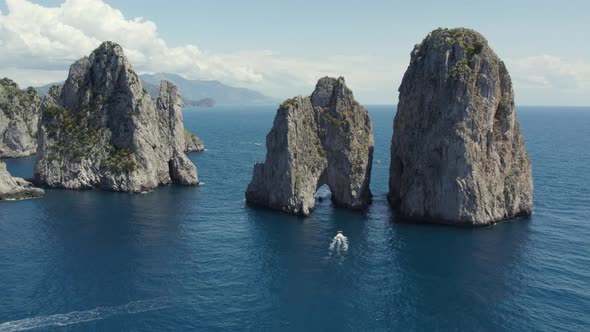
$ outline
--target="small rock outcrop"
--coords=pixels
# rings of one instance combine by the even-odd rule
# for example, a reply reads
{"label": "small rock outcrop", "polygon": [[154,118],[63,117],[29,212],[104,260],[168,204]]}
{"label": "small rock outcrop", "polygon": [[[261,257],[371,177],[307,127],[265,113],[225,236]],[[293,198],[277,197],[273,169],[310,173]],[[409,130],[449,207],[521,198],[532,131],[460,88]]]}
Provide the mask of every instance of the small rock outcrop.
{"label": "small rock outcrop", "polygon": [[25,91],[21,91],[18,85],[8,78],[0,79],[0,158],[11,158],[28,156],[36,153],[36,141],[37,129],[40,112],[41,98],[35,89],[30,87]]}
{"label": "small rock outcrop", "polygon": [[7,170],[5,162],[0,161],[0,200],[18,200],[43,196],[45,194],[43,190],[38,188],[32,187],[31,183],[21,178],[11,176]]}
{"label": "small rock outcrop", "polygon": [[143,88],[138,77],[127,60],[120,45],[106,41],[88,57],[83,58],[72,65],[67,79],[63,86],[54,86],[47,93],[42,104],[42,118],[39,125],[38,144],[38,158],[35,169],[35,182],[42,186],[73,189],[85,189],[96,188],[106,190],[126,192],[143,192],[171,183],[194,185],[198,184],[196,168],[185,155],[185,135],[181,110],[182,100],[177,87],[166,81],[161,82],[159,97],[153,100]]}
{"label": "small rock outcrop", "polygon": [[400,87],[398,110],[395,119],[391,150],[390,185],[389,200],[402,216],[417,221],[478,226],[493,224],[504,219],[532,213],[533,205],[533,184],[531,162],[526,150],[519,123],[514,110],[514,95],[510,76],[504,64],[489,46],[487,40],[480,34],[472,30],[460,29],[439,29],[432,32],[412,51],[410,63]]}
{"label": "small rock outcrop", "polygon": [[333,203],[337,206],[353,209],[365,209],[370,204],[371,196],[369,187],[373,153],[373,130],[368,111],[355,101],[343,78],[336,79],[327,77],[319,80],[311,97],[297,97],[287,100],[279,107],[271,130],[266,137],[267,154],[265,163],[257,163],[254,167],[253,178],[247,189],[245,196],[248,203],[299,215],[308,215],[315,205],[315,193],[322,185],[327,184],[331,190]]}
{"label": "small rock outcrop", "polygon": [[195,152],[201,152],[205,150],[205,147],[203,141],[198,137],[189,131],[185,129],[184,135],[185,137],[185,151],[186,153]]}

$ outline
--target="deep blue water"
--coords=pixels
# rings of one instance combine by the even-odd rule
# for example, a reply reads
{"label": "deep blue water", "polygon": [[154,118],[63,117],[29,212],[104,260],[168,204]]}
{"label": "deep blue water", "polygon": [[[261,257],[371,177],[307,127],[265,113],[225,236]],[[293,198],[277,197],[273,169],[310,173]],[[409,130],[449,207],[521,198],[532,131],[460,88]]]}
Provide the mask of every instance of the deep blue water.
{"label": "deep blue water", "polygon": [[[375,197],[371,208],[362,214],[332,208],[330,200],[323,200],[308,219],[245,207],[243,193],[251,177],[253,162],[265,159],[265,135],[272,125],[274,108],[238,108],[186,109],[184,125],[205,140],[208,151],[189,156],[197,165],[203,185],[199,187],[166,187],[142,196],[94,191],[78,192],[48,189],[46,198],[0,204],[0,331],[30,328],[41,330],[161,331],[166,330],[424,330],[515,331],[590,330],[590,109],[520,107],[518,113],[533,162],[535,181],[535,212],[532,217],[481,229],[468,229],[398,224],[386,201],[393,107],[369,106],[375,129],[375,161],[371,186]],[[32,176],[33,158],[6,161],[13,174],[25,177]],[[338,229],[348,238],[348,250],[342,242],[329,249]]]}

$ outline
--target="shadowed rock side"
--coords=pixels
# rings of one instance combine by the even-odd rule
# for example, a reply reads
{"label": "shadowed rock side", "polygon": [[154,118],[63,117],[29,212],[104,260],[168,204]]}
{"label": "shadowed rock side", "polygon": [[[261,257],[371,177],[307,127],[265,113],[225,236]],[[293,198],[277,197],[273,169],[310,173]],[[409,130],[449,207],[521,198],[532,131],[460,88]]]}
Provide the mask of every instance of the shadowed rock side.
{"label": "shadowed rock side", "polygon": [[7,77],[0,81],[0,158],[9,158],[29,156],[36,152],[36,139],[40,110],[41,98],[34,88],[29,88],[25,91],[21,91],[18,85]]}
{"label": "shadowed rock side", "polygon": [[184,135],[185,137],[185,151],[186,153],[195,152],[201,152],[205,150],[205,147],[203,141],[198,137],[189,131],[185,129]]}
{"label": "shadowed rock side", "polygon": [[336,79],[327,77],[319,80],[311,97],[298,97],[285,101],[277,111],[273,126],[266,139],[267,153],[265,163],[256,163],[252,180],[246,191],[246,202],[293,214],[308,215],[315,205],[314,195],[319,187],[326,184],[330,187],[334,204],[338,206],[353,209],[365,209],[370,203],[371,195],[369,186],[373,152],[373,131],[368,112],[354,100],[352,92],[346,86],[343,78]]}
{"label": "shadowed rock side", "polygon": [[32,187],[32,184],[18,177],[14,177],[10,175],[6,168],[6,164],[0,160],[0,200],[17,200],[38,197],[42,196],[45,194],[43,190],[38,188]]}
{"label": "shadowed rock side", "polygon": [[42,103],[42,118],[39,125],[38,144],[38,158],[35,169],[35,181],[43,186],[73,189],[84,189],[97,188],[107,190],[127,192],[140,192],[150,190],[162,185],[173,183],[192,185],[198,184],[196,168],[185,155],[185,135],[181,110],[182,102],[177,87],[166,81],[161,82],[159,98],[152,100],[141,84],[119,45],[106,41],[89,56],[78,61],[71,66],[68,78],[63,86],[51,87]]}
{"label": "shadowed rock side", "polygon": [[511,80],[505,65],[492,50],[483,36],[475,31],[466,29],[438,29],[429,34],[412,52],[410,64],[404,76],[400,89],[398,109],[394,122],[394,131],[391,149],[390,187],[389,200],[398,210],[401,215],[413,220],[449,224],[484,225],[493,224],[504,219],[532,213],[533,205],[533,183],[530,159],[526,151],[519,123],[514,112],[514,96]]}

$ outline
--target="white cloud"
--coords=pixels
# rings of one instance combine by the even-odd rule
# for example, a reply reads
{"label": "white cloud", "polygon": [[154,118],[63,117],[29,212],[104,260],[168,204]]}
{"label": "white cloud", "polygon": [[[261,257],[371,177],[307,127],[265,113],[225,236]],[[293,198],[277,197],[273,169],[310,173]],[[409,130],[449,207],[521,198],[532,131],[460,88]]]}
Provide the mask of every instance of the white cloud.
{"label": "white cloud", "polygon": [[590,64],[579,59],[573,62],[565,60],[556,56],[544,55],[506,60],[514,80],[519,84],[521,88],[544,88],[567,89],[590,89]]}
{"label": "white cloud", "polygon": [[517,101],[522,104],[528,104],[573,105],[586,106],[590,104],[590,63],[581,59],[571,60],[556,56],[550,55],[541,55],[537,56],[533,56],[506,60],[507,65],[515,86]]}
{"label": "white cloud", "polygon": [[208,78],[217,78],[238,82],[243,81],[247,82],[261,80],[260,76],[244,66],[224,64],[192,45],[176,47],[168,47],[165,41],[158,34],[156,25],[152,22],[138,18],[127,20],[119,10],[113,8],[99,0],[66,0],[60,7],[50,8],[34,4],[26,0],[7,0],[8,14],[0,16],[0,36],[3,42],[3,51],[0,57],[0,63],[22,68],[61,69],[81,57],[88,54],[104,40],[114,40],[123,46],[129,59],[139,71],[181,71],[186,74]]}
{"label": "white cloud", "polygon": [[125,18],[122,12],[99,0],[65,0],[59,7],[45,7],[26,0],[6,0],[8,12],[0,15],[0,71],[6,75],[10,72],[16,80],[23,84],[34,84],[47,83],[57,77],[65,78],[69,64],[88,54],[103,41],[112,40],[122,45],[127,56],[138,72],[174,72],[193,79],[216,79],[232,85],[254,88],[275,96],[286,97],[295,94],[308,94],[319,77],[327,75],[338,76],[343,75],[361,98],[367,100],[379,100],[394,103],[398,83],[393,83],[395,77],[401,78],[403,72],[388,63],[386,59],[373,56],[337,56],[318,59],[289,57],[269,51],[243,51],[227,54],[215,54],[189,44],[171,48],[159,34],[156,24],[140,17],[131,19]]}
{"label": "white cloud", "polygon": [[0,68],[0,77],[7,77],[13,79],[23,87],[32,86],[41,86],[50,83],[64,81],[68,74],[67,70],[51,70],[33,69],[13,68]]}
{"label": "white cloud", "polygon": [[[173,47],[169,46],[159,33],[155,23],[141,18],[126,18],[123,13],[100,0],[66,0],[58,7],[48,7],[35,4],[28,0],[5,0],[8,11],[0,14],[0,76],[9,76],[23,85],[39,85],[65,79],[70,64],[89,53],[103,41],[112,40],[122,45],[129,59],[139,73],[168,72],[176,73],[192,79],[215,79],[231,85],[252,88],[273,96],[284,98],[299,94],[309,94],[318,78],[325,76],[344,76],[358,99],[364,103],[382,103],[395,104],[397,100],[397,90],[409,60],[396,63],[392,56],[360,55],[339,55],[319,57],[294,57],[267,50],[237,51],[233,53],[213,53],[190,44]],[[581,59],[573,60],[547,55],[505,60],[514,82],[518,104],[539,104],[590,105],[590,63]]]}
{"label": "white cloud", "polygon": [[397,89],[407,66],[395,66],[385,58],[374,56],[332,56],[319,59],[297,58],[286,56],[268,51],[253,51],[251,52],[240,52],[223,56],[224,61],[231,63],[244,61],[261,73],[265,80],[273,83],[266,89],[275,95],[280,95],[284,88],[288,87],[290,91],[288,95],[309,94],[320,76],[344,76],[357,97],[361,99],[377,101],[392,104],[397,103]]}

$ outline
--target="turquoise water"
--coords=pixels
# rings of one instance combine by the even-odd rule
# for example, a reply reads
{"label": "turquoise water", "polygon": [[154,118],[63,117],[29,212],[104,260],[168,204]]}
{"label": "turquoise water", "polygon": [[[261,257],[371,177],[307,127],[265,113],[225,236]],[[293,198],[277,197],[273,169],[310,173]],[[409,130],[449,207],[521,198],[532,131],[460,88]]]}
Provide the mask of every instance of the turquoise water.
{"label": "turquoise water", "polygon": [[[0,331],[25,329],[44,330],[158,331],[169,330],[441,330],[500,331],[551,330],[590,330],[590,150],[590,109],[520,107],[518,112],[533,162],[535,181],[535,213],[532,217],[476,230],[398,224],[386,201],[393,106],[369,106],[375,129],[375,161],[372,180],[373,204],[364,214],[333,209],[329,199],[320,202],[311,217],[305,219],[247,207],[242,196],[251,176],[253,162],[265,159],[265,135],[272,125],[274,108],[236,108],[186,109],[184,125],[205,140],[208,151],[189,156],[198,166],[202,187],[166,187],[145,195],[49,190],[45,199],[0,203]],[[28,177],[32,174],[33,158],[6,161],[13,174]],[[347,239],[334,239],[340,229]]]}

